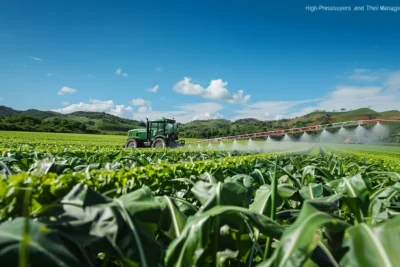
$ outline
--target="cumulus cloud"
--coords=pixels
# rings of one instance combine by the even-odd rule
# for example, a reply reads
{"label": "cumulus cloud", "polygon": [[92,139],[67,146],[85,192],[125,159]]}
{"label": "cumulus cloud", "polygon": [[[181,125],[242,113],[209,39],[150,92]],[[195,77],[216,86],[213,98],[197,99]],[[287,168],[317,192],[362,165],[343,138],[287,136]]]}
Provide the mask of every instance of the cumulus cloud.
{"label": "cumulus cloud", "polygon": [[65,106],[69,105],[69,102],[67,101],[65,101],[61,103]]}
{"label": "cumulus cloud", "polygon": [[129,106],[121,105],[117,105],[111,100],[106,100],[106,101],[94,99],[89,99],[89,103],[81,102],[67,106],[63,108],[52,110],[54,111],[66,114],[78,111],[102,112],[104,112],[115,115],[121,117],[131,117],[132,115],[133,108]]}
{"label": "cumulus cloud", "polygon": [[400,105],[400,99],[398,95],[392,94],[386,90],[385,90],[383,86],[337,86],[335,90],[328,94],[328,96],[320,102],[318,104],[318,109],[327,110],[339,110],[342,108],[351,109],[355,109],[369,107],[374,110],[379,111],[383,111],[393,109],[398,109]]}
{"label": "cumulus cloud", "polygon": [[79,102],[80,103],[70,105],[61,109],[56,109],[55,111],[62,113],[69,113],[77,111],[81,111],[100,112],[104,112],[114,108],[114,104],[112,100],[102,101],[103,100],[91,99],[90,98],[89,103]]}
{"label": "cumulus cloud", "polygon": [[142,106],[138,108],[138,112],[141,113],[149,112],[153,109],[152,108],[151,106]]}
{"label": "cumulus cloud", "polygon": [[289,101],[263,101],[257,102],[247,105],[243,108],[239,110],[235,110],[236,115],[231,120],[236,120],[246,118],[254,118],[260,120],[278,120],[288,116],[287,115],[297,110],[299,106],[308,103],[318,101],[318,99],[311,100]]}
{"label": "cumulus cloud", "polygon": [[157,93],[159,86],[160,85],[156,85],[153,87],[148,89],[148,91],[155,93]]}
{"label": "cumulus cloud", "polygon": [[178,93],[189,95],[198,95],[206,98],[226,101],[232,103],[245,103],[250,99],[250,95],[243,95],[243,90],[240,90],[233,94],[232,95],[226,87],[228,83],[223,81],[220,79],[212,80],[207,88],[203,88],[200,84],[196,84],[191,82],[191,78],[187,77],[183,77],[185,78],[174,85],[173,90]]}
{"label": "cumulus cloud", "polygon": [[149,105],[152,103],[149,101],[147,101],[141,98],[135,98],[137,99],[132,99],[131,101],[132,105],[137,106],[142,106]]}
{"label": "cumulus cloud", "polygon": [[38,61],[43,61],[43,59],[37,57],[29,56],[30,59]]}
{"label": "cumulus cloud", "polygon": [[77,93],[75,92],[78,90],[68,87],[65,86],[63,87],[58,91],[58,95],[71,94]]}
{"label": "cumulus cloud", "polygon": [[192,118],[192,120],[203,120],[218,119],[222,119],[223,117],[223,115],[219,113],[215,113],[211,114],[210,112],[205,112],[205,113],[197,115]]}
{"label": "cumulus cloud", "polygon": [[129,117],[133,109],[131,106],[120,105],[116,105],[115,108],[112,108],[107,112],[113,115],[121,117],[125,117],[125,118]]}
{"label": "cumulus cloud", "polygon": [[116,75],[126,77],[129,75],[125,72],[122,72],[124,71],[120,68],[119,67],[116,71]]}
{"label": "cumulus cloud", "polygon": [[223,106],[217,103],[211,102],[205,102],[203,103],[189,104],[185,105],[175,106],[173,110],[166,111],[158,110],[146,110],[143,114],[144,108],[141,112],[133,113],[133,119],[139,120],[143,120],[147,118],[151,119],[155,119],[163,117],[171,118],[175,118],[179,123],[184,123],[195,120],[203,120],[215,118],[222,118],[222,115],[217,112],[222,110]]}
{"label": "cumulus cloud", "polygon": [[[353,71],[354,75],[369,75],[373,73],[381,80],[380,84],[374,86],[346,85],[338,85],[330,92],[320,99],[312,99],[300,101],[261,101],[244,106],[242,109],[234,111],[237,114],[231,119],[234,120],[244,118],[254,118],[262,120],[269,120],[285,118],[291,118],[305,115],[317,110],[324,110],[328,111],[339,110],[343,108],[349,109],[370,108],[379,112],[393,109],[398,110],[400,106],[400,95],[397,90],[400,90],[400,71],[391,73],[386,70],[355,69]],[[377,80],[365,78],[358,80],[368,81]]]}
{"label": "cumulus cloud", "polygon": [[139,106],[138,111],[138,113],[143,113],[150,112],[152,111],[151,102],[149,101],[147,101],[141,98],[131,99],[131,104],[135,106]]}
{"label": "cumulus cloud", "polygon": [[367,108],[369,107],[374,110],[380,112],[390,110],[398,110],[400,105],[400,98],[399,94],[390,90],[383,86],[337,86],[336,88],[315,105],[302,108],[295,112],[288,114],[289,117],[300,116],[304,115],[316,110],[324,110],[328,111],[339,110],[342,108],[351,109]]}

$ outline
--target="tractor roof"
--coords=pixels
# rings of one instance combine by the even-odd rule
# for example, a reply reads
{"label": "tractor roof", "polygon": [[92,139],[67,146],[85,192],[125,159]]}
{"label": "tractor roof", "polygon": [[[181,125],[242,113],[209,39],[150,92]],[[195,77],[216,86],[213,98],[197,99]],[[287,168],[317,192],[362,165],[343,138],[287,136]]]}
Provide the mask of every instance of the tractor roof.
{"label": "tractor roof", "polygon": [[155,120],[152,120],[152,122],[165,122],[174,123],[177,121],[173,119],[164,118],[163,116],[163,118]]}

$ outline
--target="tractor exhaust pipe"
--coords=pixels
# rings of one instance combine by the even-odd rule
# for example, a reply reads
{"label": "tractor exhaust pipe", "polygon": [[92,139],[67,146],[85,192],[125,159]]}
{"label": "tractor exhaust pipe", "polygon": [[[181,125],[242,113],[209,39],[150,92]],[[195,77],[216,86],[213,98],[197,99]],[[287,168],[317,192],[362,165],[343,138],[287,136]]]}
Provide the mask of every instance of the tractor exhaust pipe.
{"label": "tractor exhaust pipe", "polygon": [[147,117],[146,119],[146,141],[150,140],[149,139],[149,121]]}

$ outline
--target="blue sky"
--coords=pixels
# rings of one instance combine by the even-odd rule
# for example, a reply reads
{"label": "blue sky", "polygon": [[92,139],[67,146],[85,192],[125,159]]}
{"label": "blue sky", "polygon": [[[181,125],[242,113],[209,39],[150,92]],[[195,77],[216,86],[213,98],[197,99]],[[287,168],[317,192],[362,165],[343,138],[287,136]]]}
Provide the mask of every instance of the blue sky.
{"label": "blue sky", "polygon": [[165,116],[174,117],[183,122],[194,119],[223,118],[234,120],[249,117],[265,120],[302,115],[316,109],[332,110],[369,107],[379,111],[400,108],[400,35],[400,11],[359,11],[343,12],[323,11],[309,12],[304,7],[315,5],[345,6],[368,5],[393,5],[393,1],[322,1],[278,1],[271,3],[264,1],[32,1],[5,1],[0,2],[0,104],[19,109],[55,110],[66,113],[78,110],[104,111],[123,117],[139,119]]}

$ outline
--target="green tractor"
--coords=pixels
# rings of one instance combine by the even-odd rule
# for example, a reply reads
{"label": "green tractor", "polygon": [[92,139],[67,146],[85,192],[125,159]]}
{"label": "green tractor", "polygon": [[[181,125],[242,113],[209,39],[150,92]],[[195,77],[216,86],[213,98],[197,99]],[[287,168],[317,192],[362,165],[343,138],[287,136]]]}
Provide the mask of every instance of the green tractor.
{"label": "green tractor", "polygon": [[173,119],[162,118],[157,120],[150,121],[147,119],[146,125],[146,129],[135,129],[128,131],[127,142],[126,140],[125,147],[128,148],[132,148],[132,149],[144,147],[160,148],[169,147],[173,148],[186,145],[184,140],[178,140],[178,126],[175,120]]}

